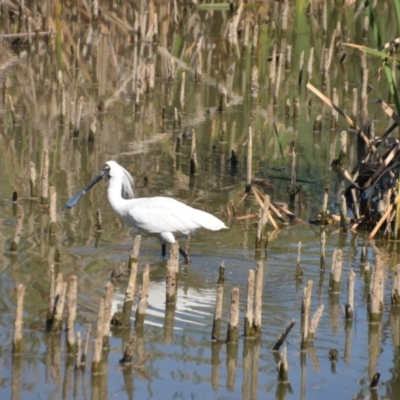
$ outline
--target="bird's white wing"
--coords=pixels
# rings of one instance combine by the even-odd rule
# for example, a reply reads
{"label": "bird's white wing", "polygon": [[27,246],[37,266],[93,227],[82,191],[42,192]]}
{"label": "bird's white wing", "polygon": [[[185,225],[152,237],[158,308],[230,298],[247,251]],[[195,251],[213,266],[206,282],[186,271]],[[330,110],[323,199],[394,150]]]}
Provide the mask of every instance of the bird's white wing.
{"label": "bird's white wing", "polygon": [[150,198],[141,198],[130,200],[131,204],[129,211],[129,221],[126,222],[149,234],[157,234],[163,232],[170,232],[175,233],[188,234],[199,228],[205,228],[211,230],[217,230],[226,228],[225,224],[217,218],[210,214],[190,207],[172,198],[162,197],[154,197]]}

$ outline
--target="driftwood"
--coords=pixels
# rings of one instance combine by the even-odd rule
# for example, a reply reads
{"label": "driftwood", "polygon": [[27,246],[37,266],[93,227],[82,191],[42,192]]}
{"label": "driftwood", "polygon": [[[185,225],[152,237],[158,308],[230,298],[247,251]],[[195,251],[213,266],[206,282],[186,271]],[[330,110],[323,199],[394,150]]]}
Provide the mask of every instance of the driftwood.
{"label": "driftwood", "polygon": [[[236,221],[259,218],[260,220],[260,226],[263,226],[269,222],[277,231],[279,228],[279,222],[286,225],[291,222],[295,223],[302,222],[302,220],[290,211],[287,204],[282,202],[273,202],[266,199],[268,195],[262,193],[253,185],[249,188],[249,192],[244,195],[236,206],[231,201],[227,205],[227,212],[231,221]],[[261,212],[244,215],[239,215],[238,209],[240,205],[249,194],[252,194],[260,207]],[[252,178],[251,183],[258,183],[260,182]],[[268,204],[268,207],[265,205]]]}

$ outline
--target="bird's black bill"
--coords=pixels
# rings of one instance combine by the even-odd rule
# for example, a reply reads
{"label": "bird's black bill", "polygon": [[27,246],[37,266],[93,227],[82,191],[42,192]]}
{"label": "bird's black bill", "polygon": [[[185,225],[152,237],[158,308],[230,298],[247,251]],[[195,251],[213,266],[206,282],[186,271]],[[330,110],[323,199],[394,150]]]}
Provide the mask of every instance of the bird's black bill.
{"label": "bird's black bill", "polygon": [[102,168],[97,174],[86,186],[75,195],[67,201],[66,206],[69,208],[76,206],[83,195],[89,190],[97,183],[106,175],[106,170],[105,172]]}

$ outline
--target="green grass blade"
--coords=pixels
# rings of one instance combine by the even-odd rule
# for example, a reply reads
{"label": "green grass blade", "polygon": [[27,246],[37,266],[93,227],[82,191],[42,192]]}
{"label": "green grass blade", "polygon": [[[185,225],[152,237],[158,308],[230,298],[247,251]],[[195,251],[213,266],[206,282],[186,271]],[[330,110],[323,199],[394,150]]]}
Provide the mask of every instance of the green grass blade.
{"label": "green grass blade", "polygon": [[[384,63],[384,71],[387,78],[389,84],[389,88],[390,92],[393,97],[395,102],[396,108],[398,115],[400,112],[400,102],[395,82],[392,75],[392,71],[390,67],[387,62],[387,56],[385,55],[382,59]],[[372,8],[369,1],[370,0],[366,0],[364,4],[365,4],[366,13],[369,18],[371,28],[378,48],[382,46],[382,40],[377,26],[375,20]],[[397,4],[399,1],[397,0]]]}
{"label": "green grass blade", "polygon": [[394,60],[400,64],[400,60],[399,60],[395,57],[387,54],[383,51],[378,50],[378,49],[367,47],[368,46],[359,45],[351,43],[343,43],[343,45],[349,47],[354,48],[372,55],[381,57],[383,59],[389,59]]}
{"label": "green grass blade", "polygon": [[225,2],[227,3],[211,3],[199,4],[198,7],[199,10],[206,10],[208,11],[212,10],[217,11],[223,11],[231,9],[229,3]]}
{"label": "green grass blade", "polygon": [[389,65],[385,62],[384,68],[387,79],[389,84],[389,88],[390,92],[394,99],[396,107],[397,113],[398,114],[400,114],[400,102],[397,90],[396,83],[393,78],[392,71]]}
{"label": "green grass blade", "polygon": [[275,132],[278,142],[279,146],[282,159],[284,159],[284,157],[282,147],[280,140],[278,131],[277,130],[276,124],[274,122],[274,128]]}
{"label": "green grass blade", "polygon": [[398,26],[400,26],[400,0],[394,0],[396,12],[396,14],[398,22]]}
{"label": "green grass blade", "polygon": [[382,45],[382,41],[377,25],[376,26],[374,15],[369,0],[366,0],[364,4],[365,6],[366,12],[369,19],[370,24],[375,40],[377,44],[377,47],[380,47]]}

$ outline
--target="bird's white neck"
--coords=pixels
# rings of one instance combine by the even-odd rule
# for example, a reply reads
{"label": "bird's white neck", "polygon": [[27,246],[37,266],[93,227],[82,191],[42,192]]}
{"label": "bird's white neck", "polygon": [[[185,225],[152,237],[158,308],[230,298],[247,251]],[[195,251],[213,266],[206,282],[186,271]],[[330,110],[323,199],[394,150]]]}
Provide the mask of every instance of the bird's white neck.
{"label": "bird's white neck", "polygon": [[128,205],[128,201],[122,197],[122,177],[111,177],[109,181],[107,193],[109,202],[112,208],[120,217],[124,218],[129,210]]}

